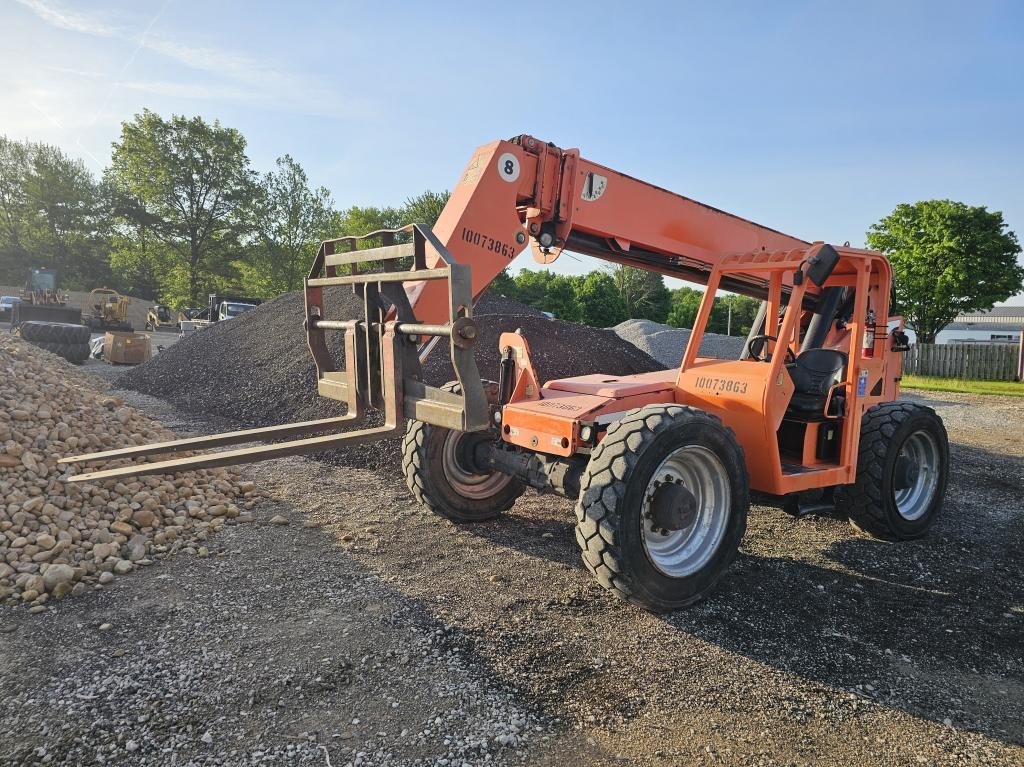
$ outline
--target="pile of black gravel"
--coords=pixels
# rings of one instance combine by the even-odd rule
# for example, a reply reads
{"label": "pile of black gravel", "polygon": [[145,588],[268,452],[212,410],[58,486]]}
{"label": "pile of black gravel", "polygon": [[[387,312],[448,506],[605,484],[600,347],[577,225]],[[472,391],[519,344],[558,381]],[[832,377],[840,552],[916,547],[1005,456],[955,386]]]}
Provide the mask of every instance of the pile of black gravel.
{"label": "pile of black gravel", "polygon": [[[182,339],[147,362],[131,369],[114,381],[116,386],[167,400],[185,411],[222,417],[252,427],[344,415],[344,404],[319,396],[316,387],[316,372],[302,325],[304,313],[303,293],[298,291],[278,297],[237,318],[215,324]],[[617,376],[663,369],[655,360],[612,332],[548,318],[537,310],[502,296],[483,295],[474,311],[480,334],[475,349],[481,377],[497,379],[499,366],[498,339],[501,333],[521,329],[531,345],[531,355],[541,381],[599,372]],[[333,462],[364,468],[393,469],[399,457],[395,446],[377,443],[338,450],[326,457]],[[445,349],[440,345],[424,364],[425,381],[438,386],[455,378]],[[331,318],[353,318],[361,314],[362,304],[352,293],[340,291],[329,297],[328,312]],[[328,334],[329,345],[340,350],[340,339]]]}

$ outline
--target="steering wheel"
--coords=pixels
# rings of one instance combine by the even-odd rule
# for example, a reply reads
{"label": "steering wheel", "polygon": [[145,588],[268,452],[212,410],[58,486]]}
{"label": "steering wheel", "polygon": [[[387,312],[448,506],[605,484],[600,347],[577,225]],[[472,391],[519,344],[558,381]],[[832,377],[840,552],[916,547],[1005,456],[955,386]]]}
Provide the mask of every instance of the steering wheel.
{"label": "steering wheel", "polygon": [[[761,362],[770,361],[771,355],[766,353],[764,356],[761,356],[762,349],[767,341],[779,342],[777,337],[764,334],[760,334],[752,337],[747,344],[747,350],[751,358],[756,361]],[[796,356],[788,345],[785,351],[785,363],[791,363],[796,361]]]}

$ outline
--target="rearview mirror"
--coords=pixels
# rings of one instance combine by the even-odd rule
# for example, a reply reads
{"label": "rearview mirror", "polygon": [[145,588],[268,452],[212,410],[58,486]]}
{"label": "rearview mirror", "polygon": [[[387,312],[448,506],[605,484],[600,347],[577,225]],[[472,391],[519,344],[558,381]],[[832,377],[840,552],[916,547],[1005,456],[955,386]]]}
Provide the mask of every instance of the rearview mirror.
{"label": "rearview mirror", "polygon": [[839,255],[835,248],[827,244],[818,246],[816,251],[806,259],[808,263],[807,276],[817,287],[822,287],[839,261]]}

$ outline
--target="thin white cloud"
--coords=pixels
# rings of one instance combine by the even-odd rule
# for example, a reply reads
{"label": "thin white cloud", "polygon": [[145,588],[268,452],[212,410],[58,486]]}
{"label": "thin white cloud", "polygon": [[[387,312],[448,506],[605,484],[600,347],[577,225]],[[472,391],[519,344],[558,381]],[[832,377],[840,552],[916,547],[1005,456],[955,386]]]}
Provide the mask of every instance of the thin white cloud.
{"label": "thin white cloud", "polygon": [[161,81],[117,81],[116,87],[127,90],[181,98],[208,100],[251,100],[250,94],[244,90],[229,86],[169,82]]}
{"label": "thin white cloud", "polygon": [[51,25],[63,29],[103,37],[120,37],[120,31],[115,27],[97,20],[60,7],[44,0],[14,0],[29,9],[44,21]]}
{"label": "thin white cloud", "polygon": [[[118,83],[115,87],[124,87],[175,96],[201,98],[228,98],[301,111],[313,114],[337,114],[341,101],[328,87],[312,78],[299,76],[270,67],[264,62],[239,51],[192,45],[151,33],[154,18],[141,34],[109,21],[77,13],[52,0],[15,0],[47,24],[60,29],[93,36],[133,43],[136,47],[128,64],[140,49],[171,59],[192,69],[220,76],[237,84],[234,88],[224,88],[218,97],[216,89],[206,84],[183,83],[176,87],[170,83]],[[348,98],[346,111],[349,116],[359,110],[366,110],[369,106],[364,102],[357,105]]]}

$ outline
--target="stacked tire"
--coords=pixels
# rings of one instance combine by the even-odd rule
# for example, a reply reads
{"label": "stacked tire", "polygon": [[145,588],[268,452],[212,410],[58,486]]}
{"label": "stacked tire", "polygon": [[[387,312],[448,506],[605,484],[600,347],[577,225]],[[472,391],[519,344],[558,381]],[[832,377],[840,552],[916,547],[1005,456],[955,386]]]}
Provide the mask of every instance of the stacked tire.
{"label": "stacked tire", "polygon": [[89,328],[81,325],[65,323],[33,322],[25,322],[20,325],[20,334],[23,339],[38,347],[54,353],[75,364],[82,364],[90,355],[89,343],[91,335]]}

